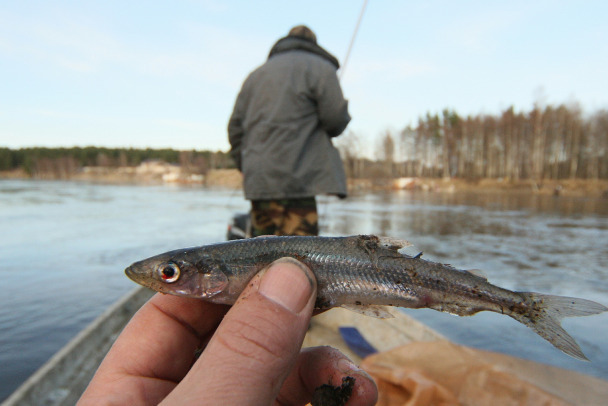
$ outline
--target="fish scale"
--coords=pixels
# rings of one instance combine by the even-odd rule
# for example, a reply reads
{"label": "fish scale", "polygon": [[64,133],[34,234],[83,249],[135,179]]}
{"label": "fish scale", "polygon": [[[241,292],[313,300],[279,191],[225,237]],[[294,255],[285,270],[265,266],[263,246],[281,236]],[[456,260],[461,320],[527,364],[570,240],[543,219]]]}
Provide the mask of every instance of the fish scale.
{"label": "fish scale", "polygon": [[283,257],[292,257],[306,264],[315,275],[317,282],[317,294],[316,307],[322,309],[340,306],[376,317],[391,317],[381,306],[385,305],[412,308],[429,308],[462,316],[472,315],[480,311],[490,311],[507,315],[529,327],[563,352],[578,359],[587,360],[577,343],[561,326],[561,318],[597,314],[608,310],[605,306],[588,300],[526,292],[514,292],[491,284],[486,279],[466,270],[459,270],[451,266],[400,253],[400,249],[410,244],[405,241],[368,235],[343,237],[290,236],[253,238],[171,251],[134,263],[125,270],[127,276],[138,283],[163,293],[199,298],[216,303],[233,304],[254,275],[274,261]]}

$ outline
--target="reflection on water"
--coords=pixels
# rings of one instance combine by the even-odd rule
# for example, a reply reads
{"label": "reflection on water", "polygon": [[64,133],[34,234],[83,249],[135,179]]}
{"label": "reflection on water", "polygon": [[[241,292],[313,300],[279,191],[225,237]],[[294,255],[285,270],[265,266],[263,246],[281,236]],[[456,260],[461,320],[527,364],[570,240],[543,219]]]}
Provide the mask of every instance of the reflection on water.
{"label": "reflection on water", "polygon": [[[107,186],[70,182],[0,181],[0,270],[4,294],[0,296],[0,400],[4,397],[97,315],[134,286],[123,274],[124,267],[134,261],[166,250],[224,240],[227,222],[233,213],[247,211],[248,205],[239,192],[172,187]],[[354,196],[345,200],[320,198],[321,230],[324,235],[378,234],[410,240],[429,259],[452,264],[456,267],[482,269],[493,283],[510,289],[539,291],[556,294],[580,296],[608,304],[608,205],[606,200],[526,195],[431,194],[401,192]],[[582,346],[592,363],[579,362],[563,355],[526,328],[507,317],[493,314],[481,314],[468,318],[458,318],[428,310],[417,310],[408,312],[456,341],[482,348],[506,352],[608,378],[608,315],[568,320],[565,324]]]}

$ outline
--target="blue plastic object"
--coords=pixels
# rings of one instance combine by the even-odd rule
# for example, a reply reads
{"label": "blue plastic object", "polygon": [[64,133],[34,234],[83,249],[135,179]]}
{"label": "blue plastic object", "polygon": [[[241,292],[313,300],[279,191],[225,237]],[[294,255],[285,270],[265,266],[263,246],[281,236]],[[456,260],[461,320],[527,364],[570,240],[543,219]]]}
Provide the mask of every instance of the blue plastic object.
{"label": "blue plastic object", "polygon": [[374,353],[378,352],[360,333],[357,328],[353,327],[339,327],[339,331],[343,339],[351,350],[360,357],[363,358]]}

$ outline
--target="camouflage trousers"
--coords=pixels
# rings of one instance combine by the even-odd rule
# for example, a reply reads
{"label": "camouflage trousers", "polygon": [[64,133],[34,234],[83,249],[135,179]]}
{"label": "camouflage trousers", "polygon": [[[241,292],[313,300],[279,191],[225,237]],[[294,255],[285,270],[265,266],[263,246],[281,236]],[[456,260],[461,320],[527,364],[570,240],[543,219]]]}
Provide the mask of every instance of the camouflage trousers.
{"label": "camouflage trousers", "polygon": [[251,220],[252,224],[252,236],[269,235],[318,235],[318,217],[315,196],[310,198],[265,200],[252,200]]}

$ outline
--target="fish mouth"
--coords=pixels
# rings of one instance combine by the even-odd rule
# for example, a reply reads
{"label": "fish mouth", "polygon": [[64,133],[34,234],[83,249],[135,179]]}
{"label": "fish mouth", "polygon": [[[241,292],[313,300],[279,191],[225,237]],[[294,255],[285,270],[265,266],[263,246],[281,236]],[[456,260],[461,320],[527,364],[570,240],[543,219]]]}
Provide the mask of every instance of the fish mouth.
{"label": "fish mouth", "polygon": [[135,272],[132,265],[126,268],[124,272],[130,279],[134,280]]}
{"label": "fish mouth", "polygon": [[124,271],[127,277],[129,278],[133,281],[140,284],[142,283],[142,277],[141,273],[136,265],[137,264],[133,264],[129,266]]}
{"label": "fish mouth", "polygon": [[162,283],[154,279],[150,275],[150,268],[145,263],[137,262],[129,266],[124,270],[126,276],[134,282],[146,288],[159,292],[165,293],[169,293],[167,287]]}

